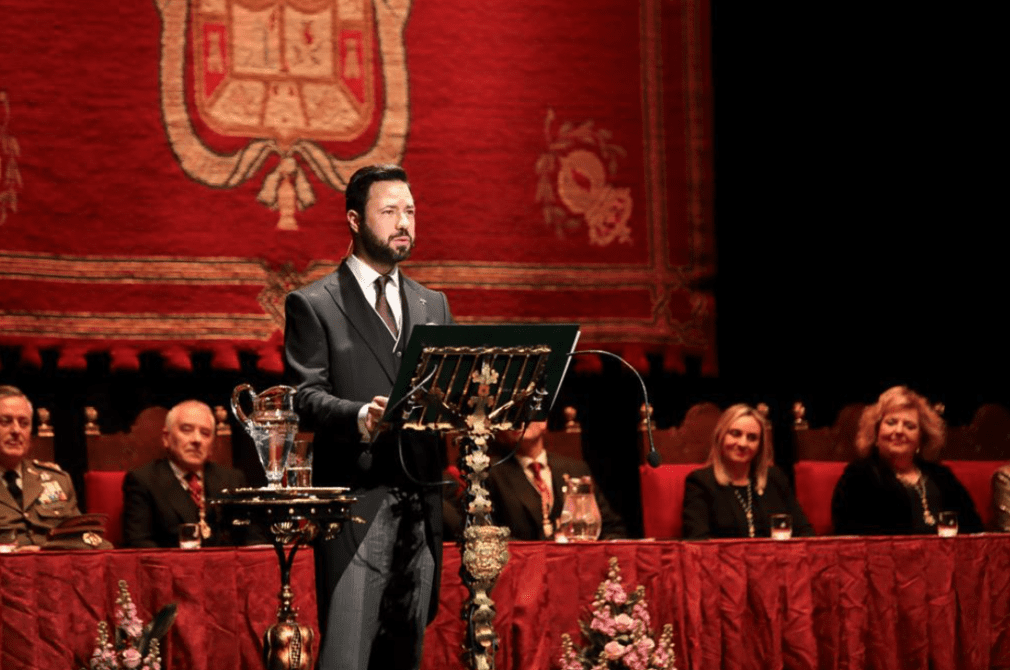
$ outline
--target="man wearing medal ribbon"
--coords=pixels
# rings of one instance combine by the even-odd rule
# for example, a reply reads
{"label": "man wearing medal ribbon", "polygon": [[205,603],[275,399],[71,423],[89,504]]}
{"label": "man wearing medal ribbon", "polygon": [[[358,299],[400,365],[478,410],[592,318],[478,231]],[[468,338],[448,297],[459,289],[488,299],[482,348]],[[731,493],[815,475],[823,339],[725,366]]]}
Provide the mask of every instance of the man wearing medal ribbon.
{"label": "man wearing medal ribbon", "polygon": [[[27,458],[31,445],[33,407],[26,395],[14,386],[0,386],[0,473],[4,485],[0,487],[0,534],[4,545],[15,545],[20,549],[37,549],[41,547],[64,549],[110,548],[109,543],[102,541],[102,525],[82,517],[77,505],[76,495],[70,476],[56,464]],[[73,518],[85,523],[73,523]]]}
{"label": "man wearing medal ribbon", "polygon": [[216,510],[205,504],[223,490],[246,487],[246,480],[241,471],[210,462],[215,436],[215,418],[209,406],[196,400],[186,400],[176,405],[167,414],[162,437],[167,456],[127,473],[123,483],[124,501],[124,544],[128,547],[179,547],[178,533],[180,524],[199,524],[203,546],[226,546],[250,543],[256,539],[255,533],[244,534],[239,530],[220,525]]}

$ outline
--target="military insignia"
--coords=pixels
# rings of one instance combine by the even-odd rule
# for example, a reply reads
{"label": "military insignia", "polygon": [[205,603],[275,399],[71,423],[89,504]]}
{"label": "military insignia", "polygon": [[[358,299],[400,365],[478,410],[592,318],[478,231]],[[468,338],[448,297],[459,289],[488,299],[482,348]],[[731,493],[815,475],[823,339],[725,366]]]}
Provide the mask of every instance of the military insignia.
{"label": "military insignia", "polygon": [[68,500],[68,497],[58,481],[42,481],[42,492],[38,499],[44,504],[49,504]]}
{"label": "military insignia", "polygon": [[[156,0],[162,18],[161,101],[167,137],[183,171],[193,180],[215,188],[233,188],[256,176],[270,156],[280,157],[271,171],[264,176],[257,200],[279,214],[279,229],[297,229],[295,213],[314,204],[315,196],[309,174],[336,190],[342,190],[351,174],[364,164],[400,162],[409,125],[408,90],[403,32],[409,13],[411,0]],[[371,148],[349,159],[338,158],[333,151],[353,154],[355,146],[369,144]],[[235,147],[234,137],[248,142],[239,150],[225,154],[225,147]]]}
{"label": "military insignia", "polygon": [[619,188],[608,183],[617,173],[617,159],[626,153],[623,148],[610,143],[611,133],[605,129],[595,128],[591,119],[575,127],[571,122],[564,122],[556,132],[551,129],[556,116],[553,110],[548,110],[544,128],[548,149],[538,160],[535,168],[539,178],[535,200],[541,205],[545,223],[555,228],[559,237],[576,232],[585,222],[590,245],[606,246],[615,242],[628,244],[632,243],[631,230],[628,224],[633,206],[629,188]]}
{"label": "military insignia", "polygon": [[92,547],[96,547],[100,546],[102,542],[102,538],[95,533],[90,531],[86,532],[82,535],[82,541],[86,544]]}
{"label": "military insignia", "polygon": [[8,94],[6,90],[0,90],[0,225],[5,222],[8,211],[17,213],[17,199],[18,191],[23,187],[17,160],[20,154],[20,149],[16,138],[8,133],[8,129],[11,115]]}

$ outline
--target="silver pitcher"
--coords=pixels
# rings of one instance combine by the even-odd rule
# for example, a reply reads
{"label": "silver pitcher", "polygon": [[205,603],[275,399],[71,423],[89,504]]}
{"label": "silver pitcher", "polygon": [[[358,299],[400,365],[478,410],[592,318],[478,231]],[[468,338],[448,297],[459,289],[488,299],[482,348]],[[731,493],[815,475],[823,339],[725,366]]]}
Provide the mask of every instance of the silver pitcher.
{"label": "silver pitcher", "polygon": [[[298,417],[294,410],[294,400],[297,389],[282,385],[272,387],[259,394],[255,393],[251,385],[242,384],[234,388],[231,400],[233,413],[253,439],[270,488],[280,487],[284,472],[298,429]],[[240,398],[243,391],[248,391],[252,399],[252,414],[247,416],[240,404]]]}

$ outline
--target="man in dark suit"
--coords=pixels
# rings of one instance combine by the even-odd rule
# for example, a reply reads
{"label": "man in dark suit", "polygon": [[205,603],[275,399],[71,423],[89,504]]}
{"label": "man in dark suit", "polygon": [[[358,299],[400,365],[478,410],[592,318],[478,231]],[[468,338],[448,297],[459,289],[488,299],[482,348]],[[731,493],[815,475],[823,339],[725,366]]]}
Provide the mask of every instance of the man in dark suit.
{"label": "man in dark suit", "polygon": [[[514,431],[500,436],[500,441],[509,449],[515,446],[516,454],[491,468],[487,482],[492,504],[492,517],[497,525],[508,526],[512,540],[539,540],[552,539],[564,504],[564,476],[580,477],[592,474],[584,461],[551,453],[545,449],[544,438],[547,422],[531,422],[524,433]],[[601,540],[626,537],[626,530],[622,520],[610,507],[597,485],[593,490],[602,518]]]}
{"label": "man in dark suit", "polygon": [[414,203],[405,172],[397,166],[369,166],[353,174],[346,188],[346,217],[353,240],[353,252],[333,274],[288,295],[286,302],[285,361],[289,382],[298,388],[296,403],[303,430],[314,431],[314,484],[348,486],[360,500],[351,511],[367,523],[347,523],[338,537],[324,544],[317,554],[317,578],[323,639],[320,663],[321,670],[407,669],[419,667],[424,629],[437,610],[442,538],[440,489],[420,485],[442,479],[438,442],[425,436],[382,434],[369,446],[381,418],[413,325],[452,323],[446,295],[426,288],[402,274],[396,266],[408,258],[415,242]]}
{"label": "man in dark suit", "polygon": [[187,400],[173,407],[167,414],[162,437],[167,456],[128,472],[123,482],[124,504],[124,544],[128,547],[179,547],[178,531],[181,524],[190,523],[200,524],[203,546],[226,546],[261,540],[259,533],[249,533],[220,524],[216,510],[205,503],[226,488],[231,489],[247,486],[241,471],[209,462],[215,440],[215,418],[209,406],[196,400]]}

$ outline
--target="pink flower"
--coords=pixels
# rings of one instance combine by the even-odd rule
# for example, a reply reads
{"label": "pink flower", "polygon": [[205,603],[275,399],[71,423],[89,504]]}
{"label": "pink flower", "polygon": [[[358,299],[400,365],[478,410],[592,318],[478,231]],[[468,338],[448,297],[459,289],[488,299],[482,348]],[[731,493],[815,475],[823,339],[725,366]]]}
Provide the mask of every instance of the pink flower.
{"label": "pink flower", "polygon": [[127,668],[133,669],[138,667],[142,660],[141,654],[135,649],[129,648],[121,652],[122,660]]}
{"label": "pink flower", "polygon": [[622,657],[629,650],[623,645],[621,645],[617,640],[612,640],[605,645],[604,649],[604,653],[609,660],[616,660]]}
{"label": "pink flower", "polygon": [[609,606],[601,611],[594,612],[594,618],[590,624],[590,628],[606,635],[611,636],[617,632],[616,623],[610,612]]}
{"label": "pink flower", "polygon": [[614,620],[617,631],[624,633],[632,631],[635,623],[631,616],[621,612]]}
{"label": "pink flower", "polygon": [[619,583],[613,582],[609,582],[606,587],[604,592],[605,598],[608,601],[619,605],[625,603],[627,599],[627,596],[624,590]]}

